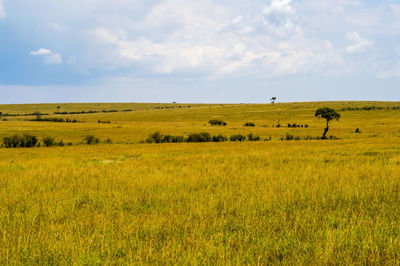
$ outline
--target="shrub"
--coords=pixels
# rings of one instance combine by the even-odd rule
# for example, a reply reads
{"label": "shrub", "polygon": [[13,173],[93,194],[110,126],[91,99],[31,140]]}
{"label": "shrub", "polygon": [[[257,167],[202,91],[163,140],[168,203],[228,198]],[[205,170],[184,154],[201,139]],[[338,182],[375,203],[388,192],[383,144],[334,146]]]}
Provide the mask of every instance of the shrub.
{"label": "shrub", "polygon": [[211,120],[210,119],[209,124],[213,126],[218,125],[226,126],[227,124],[227,123],[221,120],[219,120],[213,119],[215,120]]}
{"label": "shrub", "polygon": [[4,146],[7,148],[15,148],[19,146],[20,140],[21,137],[17,135],[14,135],[10,137],[4,137],[3,140]]}
{"label": "shrub", "polygon": [[149,138],[145,141],[148,143],[177,143],[184,142],[185,140],[183,136],[177,136],[167,135],[163,135],[158,132],[156,132],[154,133],[149,135]]}
{"label": "shrub", "polygon": [[294,136],[292,134],[286,133],[285,140],[293,140],[294,138]]}
{"label": "shrub", "polygon": [[43,139],[43,143],[45,147],[50,147],[55,145],[55,141],[54,138],[48,137],[47,137]]}
{"label": "shrub", "polygon": [[36,136],[30,135],[25,134],[24,136],[23,134],[22,140],[21,147],[34,147],[38,142],[38,140]]}
{"label": "shrub", "polygon": [[360,128],[356,128],[355,133],[360,133],[362,132],[358,129]]}
{"label": "shrub", "polygon": [[8,137],[3,138],[3,142],[5,147],[8,148],[27,147],[34,147],[38,142],[38,141],[37,137],[32,135],[24,134],[23,136],[15,135]]}
{"label": "shrub", "polygon": [[230,136],[230,140],[233,141],[244,141],[246,140],[246,136],[244,136],[240,134],[236,135],[234,135]]}
{"label": "shrub", "polygon": [[212,140],[210,134],[206,132],[201,132],[203,133],[194,133],[189,135],[187,139],[187,142],[210,142]]}
{"label": "shrub", "polygon": [[251,122],[247,122],[243,125],[246,127],[255,127],[255,123]]}
{"label": "shrub", "polygon": [[185,138],[182,136],[174,136],[172,140],[173,143],[181,143],[185,141]]}
{"label": "shrub", "polygon": [[99,138],[98,138],[93,135],[87,135],[84,139],[84,140],[86,143],[86,144],[90,145],[94,145],[99,143],[100,142]]}
{"label": "shrub", "polygon": [[172,143],[173,136],[171,135],[164,135],[166,136],[162,136],[161,142],[164,143]]}
{"label": "shrub", "polygon": [[148,139],[145,141],[148,143],[161,143],[162,141],[163,136],[158,132],[156,132],[154,133],[149,135]]}
{"label": "shrub", "polygon": [[221,135],[214,136],[212,137],[212,141],[215,142],[224,142],[228,140],[228,139],[227,137],[220,134]]}
{"label": "shrub", "polygon": [[251,141],[260,141],[260,137],[258,136],[254,136],[253,133],[251,133],[247,135],[248,140]]}
{"label": "shrub", "polygon": [[61,139],[58,143],[58,146],[63,147],[65,145],[63,141]]}
{"label": "shrub", "polygon": [[108,144],[112,144],[112,140],[109,138],[105,140],[105,143]]}

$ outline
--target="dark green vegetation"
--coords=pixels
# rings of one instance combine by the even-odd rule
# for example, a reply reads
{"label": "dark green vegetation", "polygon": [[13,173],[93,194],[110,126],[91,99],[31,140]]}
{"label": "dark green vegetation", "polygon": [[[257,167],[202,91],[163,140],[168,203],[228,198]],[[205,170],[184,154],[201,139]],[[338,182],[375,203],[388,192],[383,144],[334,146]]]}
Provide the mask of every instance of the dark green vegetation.
{"label": "dark green vegetation", "polygon": [[251,122],[247,122],[243,125],[246,127],[255,127],[255,123]]}
{"label": "dark green vegetation", "polygon": [[323,134],[322,139],[326,139],[326,135],[329,129],[330,124],[333,120],[337,120],[337,122],[340,118],[340,114],[336,112],[337,111],[333,109],[328,107],[324,107],[318,109],[315,114],[316,117],[325,119],[326,121],[326,126]]}
{"label": "dark green vegetation", "polygon": [[10,137],[4,137],[3,139],[3,143],[6,148],[16,148],[23,147],[21,148],[31,147],[35,147],[38,142],[38,140],[36,136],[28,135],[29,134],[25,134],[21,136],[19,135],[14,135]]}
{"label": "dark green vegetation", "polygon": [[220,120],[212,119],[214,120],[210,120],[209,123],[210,125],[215,126],[219,125],[222,126],[226,126],[227,124],[227,123],[221,120]]}

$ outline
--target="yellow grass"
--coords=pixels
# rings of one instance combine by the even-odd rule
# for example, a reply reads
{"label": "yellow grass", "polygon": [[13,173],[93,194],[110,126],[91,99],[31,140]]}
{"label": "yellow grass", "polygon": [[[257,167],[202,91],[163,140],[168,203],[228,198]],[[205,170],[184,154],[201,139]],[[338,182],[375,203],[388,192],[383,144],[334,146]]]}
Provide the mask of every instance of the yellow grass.
{"label": "yellow grass", "polygon": [[[123,109],[137,106],[134,112],[58,116],[78,119],[86,122],[77,124],[21,121],[27,117],[10,117],[8,121],[0,121],[0,137],[17,133],[30,133],[42,137],[49,136],[75,144],[67,147],[0,149],[0,264],[221,264],[400,264],[400,110],[351,111],[341,112],[342,120],[333,123],[328,135],[335,135],[340,140],[280,141],[287,132],[299,136],[321,136],[325,124],[313,116],[317,107],[328,106],[338,109],[347,106],[396,106],[400,103],[337,103],[300,103],[268,105],[194,105],[190,108],[155,110],[156,104],[109,105],[102,109]],[[154,131],[177,135],[203,131],[227,135],[252,132],[265,138],[271,136],[273,141],[265,142],[221,143],[137,144]],[[49,112],[56,111],[56,105],[0,106],[0,111],[12,113]],[[92,146],[80,144],[86,134],[92,134],[104,139],[111,138],[115,144],[103,144]],[[271,127],[279,122],[285,126],[289,123],[310,124],[309,128],[292,129]],[[225,127],[211,127],[206,123],[213,118],[222,119],[229,124]],[[68,105],[69,110],[94,110],[88,105]],[[256,128],[243,128],[244,122],[256,122]],[[112,124],[97,124],[98,120],[110,120]],[[352,133],[358,126],[362,134]]]}

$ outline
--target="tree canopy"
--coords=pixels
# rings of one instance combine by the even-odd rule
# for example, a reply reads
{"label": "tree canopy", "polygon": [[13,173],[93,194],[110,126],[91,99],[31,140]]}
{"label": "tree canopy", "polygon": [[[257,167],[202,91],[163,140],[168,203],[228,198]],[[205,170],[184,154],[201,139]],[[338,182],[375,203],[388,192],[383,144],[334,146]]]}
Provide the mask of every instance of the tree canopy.
{"label": "tree canopy", "polygon": [[323,118],[327,120],[329,122],[333,120],[339,120],[341,116],[340,114],[336,112],[337,111],[333,109],[328,107],[323,107],[325,108],[320,108],[316,111],[315,116],[319,118]]}

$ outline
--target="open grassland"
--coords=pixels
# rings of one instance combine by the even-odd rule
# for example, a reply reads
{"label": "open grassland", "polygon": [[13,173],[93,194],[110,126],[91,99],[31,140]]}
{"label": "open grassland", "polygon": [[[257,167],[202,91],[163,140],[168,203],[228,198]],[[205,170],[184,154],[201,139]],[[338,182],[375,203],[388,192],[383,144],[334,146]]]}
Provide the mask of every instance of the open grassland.
{"label": "open grassland", "polygon": [[[205,131],[211,134],[222,134],[226,135],[239,134],[247,134],[251,132],[264,138],[272,137],[272,140],[278,140],[287,133],[300,136],[320,136],[325,125],[323,121],[316,119],[314,115],[317,108],[327,106],[337,109],[348,107],[377,106],[392,107],[399,107],[400,103],[392,102],[331,102],[327,103],[285,103],[272,105],[252,104],[224,104],[220,105],[178,104],[86,104],[68,104],[22,105],[0,105],[0,113],[21,114],[32,113],[36,111],[51,114],[58,111],[57,106],[61,106],[59,111],[120,110],[132,109],[128,112],[63,115],[50,115],[45,117],[76,119],[85,123],[60,123],[25,121],[34,118],[34,116],[20,117],[4,117],[9,121],[0,121],[0,138],[15,133],[26,133],[33,134],[41,138],[46,137],[52,137],[76,144],[81,143],[84,136],[90,134],[96,135],[101,139],[111,138],[113,142],[123,144],[136,143],[147,138],[149,134],[159,130],[162,134],[181,135]],[[384,109],[385,110],[361,111],[343,111],[340,122],[334,122],[331,130],[328,134],[343,139],[376,138],[399,136],[400,110]],[[207,123],[211,119],[221,119],[228,123],[225,127],[212,126]],[[287,128],[287,123],[308,124],[310,128]],[[257,127],[247,128],[242,126],[247,122],[254,122]],[[353,134],[356,128],[360,129],[364,134]],[[98,120],[112,122],[109,124],[99,124]],[[272,127],[281,124],[280,128]],[[164,107],[169,109],[154,109]]]}
{"label": "open grassland", "polygon": [[[154,109],[162,104],[67,105],[69,111],[133,108],[134,112],[124,112],[49,116],[74,118],[86,122],[77,124],[23,121],[28,117],[7,117],[8,121],[0,121],[0,138],[15,133],[28,133],[43,137],[48,136],[74,143],[72,147],[0,149],[0,264],[197,264],[400,264],[400,110],[342,111],[342,120],[333,123],[328,135],[335,135],[339,140],[280,141],[286,133],[300,136],[321,136],[325,122],[313,117],[317,107],[328,106],[337,109],[358,106],[398,106],[400,103],[337,102],[332,103],[299,103],[268,105],[193,105],[189,108]],[[137,144],[155,131],[177,135],[203,131],[227,135],[252,132],[265,138],[272,137],[271,141],[232,143]],[[2,105],[0,109],[3,113],[55,112],[57,105]],[[115,144],[81,145],[82,137],[91,133],[103,139],[111,138]],[[227,122],[228,126],[212,127],[206,123],[211,119],[221,119]],[[308,124],[309,128],[287,128],[287,123]],[[255,128],[243,128],[244,122],[255,122]],[[98,124],[96,120],[109,120],[112,124]],[[357,127],[362,133],[353,133]],[[283,127],[271,127],[280,123]]]}

